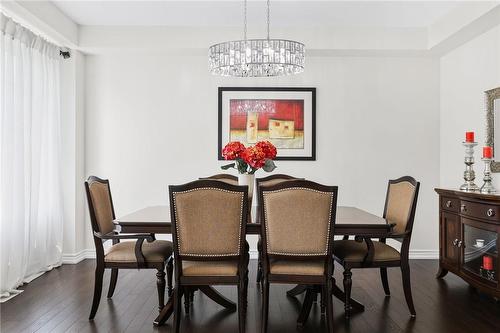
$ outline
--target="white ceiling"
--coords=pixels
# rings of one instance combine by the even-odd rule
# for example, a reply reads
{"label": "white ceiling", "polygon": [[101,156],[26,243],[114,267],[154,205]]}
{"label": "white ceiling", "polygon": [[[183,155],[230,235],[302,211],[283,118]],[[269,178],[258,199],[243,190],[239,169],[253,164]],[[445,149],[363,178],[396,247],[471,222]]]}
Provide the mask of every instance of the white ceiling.
{"label": "white ceiling", "polygon": [[[271,1],[271,20],[272,26],[291,26],[300,27],[304,26],[355,27],[427,27],[467,1]],[[210,1],[77,1],[64,1],[58,0],[53,2],[59,9],[79,25],[144,26],[200,26],[204,27],[217,26],[242,26],[242,0]],[[248,5],[248,18],[249,30],[254,25],[265,25],[266,2],[261,0],[251,0]]]}

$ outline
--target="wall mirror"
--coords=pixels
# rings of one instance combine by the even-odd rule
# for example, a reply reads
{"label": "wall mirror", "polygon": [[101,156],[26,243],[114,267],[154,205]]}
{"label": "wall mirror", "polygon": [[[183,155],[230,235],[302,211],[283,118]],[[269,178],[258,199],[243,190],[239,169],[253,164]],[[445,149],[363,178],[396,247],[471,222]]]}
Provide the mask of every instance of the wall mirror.
{"label": "wall mirror", "polygon": [[494,160],[491,165],[492,172],[500,172],[500,150],[497,154],[496,149],[500,149],[500,87],[494,89],[486,91],[485,94],[485,98],[487,123],[486,140],[486,145],[493,147]]}

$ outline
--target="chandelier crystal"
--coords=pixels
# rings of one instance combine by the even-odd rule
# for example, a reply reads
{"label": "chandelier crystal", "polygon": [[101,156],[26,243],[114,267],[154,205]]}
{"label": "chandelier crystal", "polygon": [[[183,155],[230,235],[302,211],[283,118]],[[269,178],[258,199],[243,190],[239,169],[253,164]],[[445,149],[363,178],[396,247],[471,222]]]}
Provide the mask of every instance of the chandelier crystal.
{"label": "chandelier crystal", "polygon": [[264,77],[289,75],[304,72],[305,54],[305,45],[296,41],[280,39],[269,39],[270,13],[270,0],[267,1],[267,39],[247,39],[247,1],[244,0],[244,39],[242,40],[225,42],[213,45],[209,47],[209,70],[212,74],[224,76],[243,77]]}

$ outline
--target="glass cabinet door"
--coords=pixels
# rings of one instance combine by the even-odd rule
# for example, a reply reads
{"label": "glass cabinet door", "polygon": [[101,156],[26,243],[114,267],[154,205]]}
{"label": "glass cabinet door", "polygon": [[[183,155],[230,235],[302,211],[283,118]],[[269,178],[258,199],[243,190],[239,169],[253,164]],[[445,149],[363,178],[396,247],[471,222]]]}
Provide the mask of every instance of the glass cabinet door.
{"label": "glass cabinet door", "polygon": [[497,246],[498,232],[481,228],[474,224],[463,223],[463,258],[462,269],[491,283],[497,283],[498,279],[498,250]]}

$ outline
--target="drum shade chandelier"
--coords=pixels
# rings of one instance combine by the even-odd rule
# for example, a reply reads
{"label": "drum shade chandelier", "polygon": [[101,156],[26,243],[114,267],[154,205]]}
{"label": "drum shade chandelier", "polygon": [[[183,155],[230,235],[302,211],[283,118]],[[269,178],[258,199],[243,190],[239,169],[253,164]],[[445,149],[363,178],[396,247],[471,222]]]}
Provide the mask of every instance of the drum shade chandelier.
{"label": "drum shade chandelier", "polygon": [[216,44],[209,47],[209,70],[212,74],[216,75],[238,77],[260,77],[281,76],[301,73],[304,71],[305,55],[305,44],[296,41],[281,39],[271,39],[269,31],[270,23],[270,0],[267,0],[267,38],[263,39],[247,39],[247,0],[244,0],[244,29],[243,40],[231,41]]}

